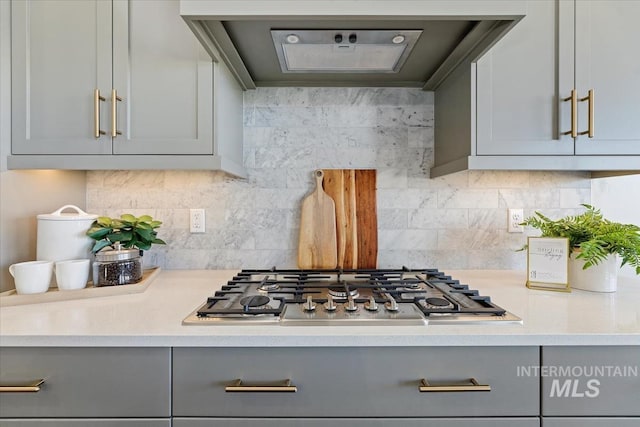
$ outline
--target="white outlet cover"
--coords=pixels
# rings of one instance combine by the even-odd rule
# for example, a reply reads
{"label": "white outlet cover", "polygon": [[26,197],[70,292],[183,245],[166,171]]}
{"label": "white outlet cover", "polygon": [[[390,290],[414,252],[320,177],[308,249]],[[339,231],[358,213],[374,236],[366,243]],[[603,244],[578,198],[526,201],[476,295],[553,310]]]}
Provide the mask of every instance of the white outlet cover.
{"label": "white outlet cover", "polygon": [[205,214],[205,209],[190,209],[190,233],[205,233],[206,229]]}
{"label": "white outlet cover", "polygon": [[524,233],[524,228],[521,224],[524,220],[524,213],[523,209],[508,209],[508,233]]}

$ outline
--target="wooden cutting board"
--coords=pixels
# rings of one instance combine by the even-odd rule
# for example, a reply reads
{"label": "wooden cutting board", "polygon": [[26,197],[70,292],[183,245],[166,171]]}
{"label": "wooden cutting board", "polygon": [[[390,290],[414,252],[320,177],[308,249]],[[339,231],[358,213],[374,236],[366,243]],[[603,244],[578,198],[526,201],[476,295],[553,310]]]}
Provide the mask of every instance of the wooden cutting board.
{"label": "wooden cutting board", "polygon": [[358,257],[357,268],[368,268],[373,269],[377,268],[378,237],[377,214],[377,202],[376,191],[377,179],[376,170],[355,170],[356,198],[357,233]]}
{"label": "wooden cutting board", "polygon": [[336,208],[337,254],[337,267],[346,269],[355,268],[377,268],[377,252],[378,248],[377,229],[376,176],[376,170],[332,169],[323,170],[325,176],[324,185],[326,193],[334,200]]}
{"label": "wooden cutting board", "polygon": [[324,174],[322,170],[316,170],[315,174],[316,186],[315,190],[303,200],[302,206],[298,252],[298,267],[302,269],[332,269],[337,267],[337,242],[336,227],[335,204],[332,198],[327,195],[323,189],[323,180]]}
{"label": "wooden cutting board", "polygon": [[355,170],[323,170],[325,178],[324,181],[324,187],[327,194],[335,201],[336,219],[337,257],[337,264],[338,268],[357,268],[358,257],[357,230]]}

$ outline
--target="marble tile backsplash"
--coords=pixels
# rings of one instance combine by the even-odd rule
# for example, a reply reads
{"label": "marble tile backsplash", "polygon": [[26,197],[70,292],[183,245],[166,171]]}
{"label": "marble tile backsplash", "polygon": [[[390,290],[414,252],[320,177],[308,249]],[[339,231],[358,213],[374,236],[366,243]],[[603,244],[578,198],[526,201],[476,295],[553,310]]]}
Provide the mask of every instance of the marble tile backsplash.
{"label": "marble tile backsplash", "polygon": [[[261,88],[244,94],[244,163],[249,177],[244,181],[218,172],[202,171],[94,171],[87,174],[87,207],[89,212],[112,216],[128,212],[136,215],[149,214],[165,222],[158,234],[169,244],[151,249],[146,262],[170,269],[230,269],[268,267],[295,267],[301,201],[313,188],[312,171],[318,168],[375,168],[378,172],[379,267],[436,267],[442,269],[525,269],[525,254],[513,251],[523,245],[527,234],[508,234],[506,228],[508,207],[523,208],[527,216],[538,210],[553,217],[579,212],[579,204],[590,202],[590,179],[587,172],[470,171],[429,179],[429,168],[433,161],[433,137],[434,115],[433,93],[414,89],[346,88]],[[189,208],[205,208],[207,233],[189,234]]]}

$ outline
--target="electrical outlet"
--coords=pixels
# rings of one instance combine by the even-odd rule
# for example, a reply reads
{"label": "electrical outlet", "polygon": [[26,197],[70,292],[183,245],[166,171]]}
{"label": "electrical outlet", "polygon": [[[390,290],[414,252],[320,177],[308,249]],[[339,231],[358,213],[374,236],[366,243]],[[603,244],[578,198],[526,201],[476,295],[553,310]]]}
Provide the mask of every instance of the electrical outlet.
{"label": "electrical outlet", "polygon": [[508,209],[508,233],[523,233],[524,228],[521,224],[524,220],[524,214],[523,209]]}
{"label": "electrical outlet", "polygon": [[205,233],[206,228],[205,227],[205,209],[190,209],[190,233]]}

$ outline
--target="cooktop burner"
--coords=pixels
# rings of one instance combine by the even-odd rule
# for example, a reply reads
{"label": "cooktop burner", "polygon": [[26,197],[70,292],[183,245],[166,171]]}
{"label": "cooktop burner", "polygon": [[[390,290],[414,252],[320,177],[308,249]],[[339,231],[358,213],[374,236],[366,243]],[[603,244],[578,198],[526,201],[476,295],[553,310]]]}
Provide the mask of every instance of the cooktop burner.
{"label": "cooktop burner", "polygon": [[484,296],[435,269],[409,269],[404,267],[400,269],[350,270],[294,270],[272,268],[267,270],[242,270],[202,305],[184,319],[183,324],[222,324],[279,323],[287,326],[294,325],[423,325],[428,324],[494,322],[521,323],[521,319],[491,302],[490,298]]}
{"label": "cooktop burner", "polygon": [[357,289],[349,289],[347,285],[343,287],[328,287],[328,293],[334,297],[340,299],[345,299],[349,296],[356,298],[359,296]]}
{"label": "cooktop burner", "polygon": [[257,295],[250,296],[244,297],[238,302],[246,309],[248,309],[256,307],[260,307],[266,305],[270,301],[269,297]]}
{"label": "cooktop burner", "polygon": [[436,307],[445,307],[450,306],[450,302],[442,298],[430,297],[432,298],[426,298],[425,301],[427,304]]}

